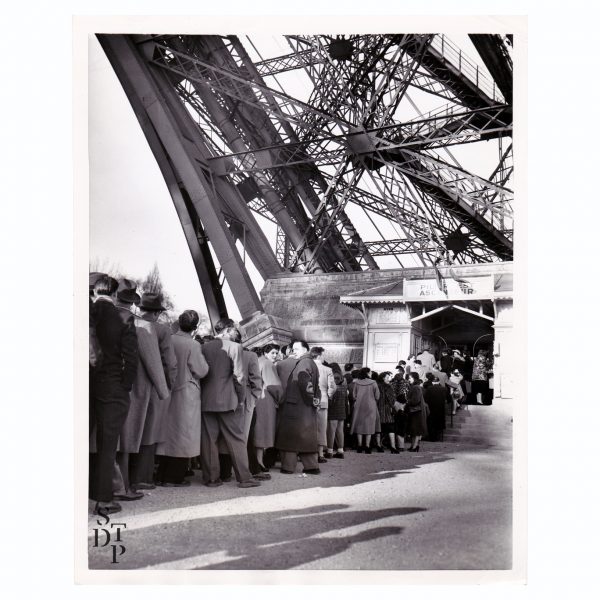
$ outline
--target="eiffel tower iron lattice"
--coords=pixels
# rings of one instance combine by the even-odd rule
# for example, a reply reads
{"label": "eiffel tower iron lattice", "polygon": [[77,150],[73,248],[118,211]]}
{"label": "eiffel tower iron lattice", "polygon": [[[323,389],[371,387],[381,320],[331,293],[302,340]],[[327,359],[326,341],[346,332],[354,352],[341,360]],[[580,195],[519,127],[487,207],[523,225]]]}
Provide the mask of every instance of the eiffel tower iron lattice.
{"label": "eiffel tower iron lattice", "polygon": [[[101,35],[97,35],[126,93],[165,178],[185,234],[213,321],[226,312],[216,270],[218,265],[234,293],[244,319],[263,309],[246,267],[246,256],[265,279],[287,270],[308,273],[374,270],[394,259],[400,266],[431,266],[448,254],[447,240],[461,238],[462,244],[451,261],[458,264],[513,260],[512,52],[503,35],[473,35],[471,51],[480,57],[472,60],[456,42],[443,34],[336,35],[294,35],[278,37],[278,50],[287,44],[289,51],[278,54],[260,38],[210,35]],[[483,151],[495,158],[487,172],[472,165]],[[274,232],[270,239],[260,221],[265,218]]]}

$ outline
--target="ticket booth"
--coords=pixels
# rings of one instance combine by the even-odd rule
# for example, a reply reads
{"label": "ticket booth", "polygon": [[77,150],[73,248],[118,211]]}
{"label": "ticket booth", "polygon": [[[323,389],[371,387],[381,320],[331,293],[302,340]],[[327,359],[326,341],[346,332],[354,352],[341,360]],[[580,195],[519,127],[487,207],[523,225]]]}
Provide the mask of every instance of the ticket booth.
{"label": "ticket booth", "polygon": [[510,359],[512,344],[512,296],[497,293],[494,275],[485,276],[435,279],[407,279],[383,286],[363,290],[340,297],[340,302],[360,310],[364,319],[364,364],[376,371],[393,371],[399,360],[405,360],[411,354],[417,354],[427,347],[439,358],[442,348],[459,349],[463,352],[468,351],[474,356],[479,349],[486,349],[494,359],[494,396],[512,397],[512,383]]}

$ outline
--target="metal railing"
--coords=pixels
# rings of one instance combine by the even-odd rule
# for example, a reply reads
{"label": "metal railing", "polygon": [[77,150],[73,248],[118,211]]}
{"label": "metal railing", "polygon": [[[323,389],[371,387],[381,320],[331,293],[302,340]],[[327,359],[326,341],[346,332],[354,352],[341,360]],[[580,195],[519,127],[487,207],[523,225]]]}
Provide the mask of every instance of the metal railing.
{"label": "metal railing", "polygon": [[501,103],[505,102],[503,95],[497,87],[495,81],[491,80],[464,52],[443,34],[436,34],[431,43],[430,47],[434,49],[447,61],[457,68],[462,74],[479,88],[490,98],[496,102]]}

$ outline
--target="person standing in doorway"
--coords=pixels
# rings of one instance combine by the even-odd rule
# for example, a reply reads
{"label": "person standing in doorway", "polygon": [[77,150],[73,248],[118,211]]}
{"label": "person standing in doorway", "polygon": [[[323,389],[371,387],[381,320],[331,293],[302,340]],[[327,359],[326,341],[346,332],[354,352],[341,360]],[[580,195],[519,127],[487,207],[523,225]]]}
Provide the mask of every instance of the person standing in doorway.
{"label": "person standing in doorway", "polygon": [[473,393],[476,397],[476,404],[480,405],[483,404],[483,396],[488,393],[488,377],[489,363],[484,349],[480,349],[473,362],[472,379],[472,389]]}
{"label": "person standing in doorway", "polygon": [[[428,372],[432,372],[434,367],[435,362],[435,357],[430,351],[430,349],[427,345],[423,350],[417,357],[424,369],[423,376]],[[423,379],[423,377],[420,378]]]}

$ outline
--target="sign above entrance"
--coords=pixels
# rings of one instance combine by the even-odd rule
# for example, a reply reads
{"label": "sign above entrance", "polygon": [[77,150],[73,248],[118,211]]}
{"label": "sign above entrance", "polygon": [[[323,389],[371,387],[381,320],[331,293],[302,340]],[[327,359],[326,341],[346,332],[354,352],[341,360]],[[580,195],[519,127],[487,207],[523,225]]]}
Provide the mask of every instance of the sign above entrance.
{"label": "sign above entrance", "polygon": [[404,301],[429,301],[452,300],[484,299],[492,297],[494,290],[494,284],[493,275],[482,277],[462,277],[460,282],[450,278],[446,278],[442,279],[442,285],[443,291],[439,289],[436,279],[404,280],[403,292]]}

